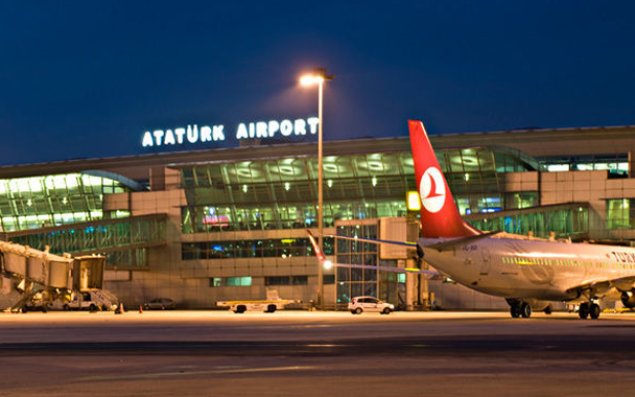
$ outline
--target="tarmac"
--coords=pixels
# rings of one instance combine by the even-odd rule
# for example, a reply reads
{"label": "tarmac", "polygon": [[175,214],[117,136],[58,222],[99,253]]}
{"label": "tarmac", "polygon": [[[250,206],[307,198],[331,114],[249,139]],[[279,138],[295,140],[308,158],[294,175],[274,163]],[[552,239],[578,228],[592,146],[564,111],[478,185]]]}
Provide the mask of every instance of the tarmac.
{"label": "tarmac", "polygon": [[580,320],[575,313],[534,314],[531,319],[511,319],[505,312],[397,312],[387,315],[370,313],[282,311],[271,314],[249,312],[241,315],[226,311],[130,311],[119,316],[109,312],[59,312],[16,314],[0,313],[0,396],[155,396],[159,395],[268,396],[509,396],[577,396],[582,395],[623,396],[635,388],[635,313],[603,314],[599,320]]}

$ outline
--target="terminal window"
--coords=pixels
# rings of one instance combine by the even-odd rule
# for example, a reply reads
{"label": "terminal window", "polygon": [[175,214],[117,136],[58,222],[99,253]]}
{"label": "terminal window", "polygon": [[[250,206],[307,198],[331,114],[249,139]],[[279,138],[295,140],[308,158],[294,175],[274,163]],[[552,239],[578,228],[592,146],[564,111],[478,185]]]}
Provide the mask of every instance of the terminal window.
{"label": "terminal window", "polygon": [[237,287],[252,286],[252,276],[244,276],[242,277],[217,277],[209,279],[209,287]]}

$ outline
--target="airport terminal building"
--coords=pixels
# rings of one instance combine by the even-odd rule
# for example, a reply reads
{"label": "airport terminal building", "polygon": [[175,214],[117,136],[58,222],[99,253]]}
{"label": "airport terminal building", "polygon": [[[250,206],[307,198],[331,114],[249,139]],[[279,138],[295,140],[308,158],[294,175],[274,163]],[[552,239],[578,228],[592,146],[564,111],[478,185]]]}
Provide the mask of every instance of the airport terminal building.
{"label": "airport terminal building", "polygon": [[[80,255],[97,252],[107,255],[106,286],[125,303],[133,306],[157,297],[170,297],[182,308],[210,308],[218,300],[263,299],[267,289],[276,289],[281,297],[309,302],[318,296],[317,263],[305,231],[317,229],[317,152],[315,142],[272,144],[263,139],[231,148],[216,148],[0,167],[0,238],[58,254]],[[540,237],[630,245],[635,239],[635,126],[560,129],[539,129],[435,135],[430,138],[460,211],[467,221],[482,230],[497,230]],[[407,208],[406,192],[417,191],[408,137],[327,141],[324,145],[324,234],[413,240],[417,237],[418,213]],[[354,295],[373,295],[410,309],[433,302],[443,308],[507,308],[503,299],[489,297],[450,283],[422,281],[418,276],[339,267],[323,273],[324,303],[327,307],[345,304]],[[403,249],[325,238],[325,252],[341,263],[377,264],[402,267],[413,266],[414,254]]]}

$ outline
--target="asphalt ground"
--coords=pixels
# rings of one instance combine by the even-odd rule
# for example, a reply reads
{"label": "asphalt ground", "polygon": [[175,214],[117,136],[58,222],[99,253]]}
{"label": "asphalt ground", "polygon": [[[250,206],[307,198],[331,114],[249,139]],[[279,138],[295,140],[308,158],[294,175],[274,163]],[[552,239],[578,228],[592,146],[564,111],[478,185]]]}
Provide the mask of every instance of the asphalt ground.
{"label": "asphalt ground", "polygon": [[599,320],[581,320],[570,313],[536,314],[530,319],[511,319],[503,312],[397,312],[386,316],[368,313],[356,316],[346,312],[315,312],[283,311],[272,314],[207,311],[147,311],[116,315],[112,313],[62,312],[15,314],[0,313],[0,396],[155,396],[159,395],[236,396],[532,396],[629,395],[635,387],[635,314],[603,314]]}

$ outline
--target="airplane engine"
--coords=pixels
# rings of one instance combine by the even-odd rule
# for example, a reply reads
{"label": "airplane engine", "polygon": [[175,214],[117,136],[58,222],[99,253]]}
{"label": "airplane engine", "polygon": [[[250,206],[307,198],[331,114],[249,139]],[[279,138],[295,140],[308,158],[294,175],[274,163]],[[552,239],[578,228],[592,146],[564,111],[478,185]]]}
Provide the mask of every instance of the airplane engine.
{"label": "airplane engine", "polygon": [[534,311],[538,311],[551,312],[551,303],[547,301],[545,301],[534,299],[528,299],[527,301],[531,306]]}
{"label": "airplane engine", "polygon": [[621,301],[625,307],[629,308],[635,308],[635,290],[630,290],[632,291],[623,292],[621,296]]}

